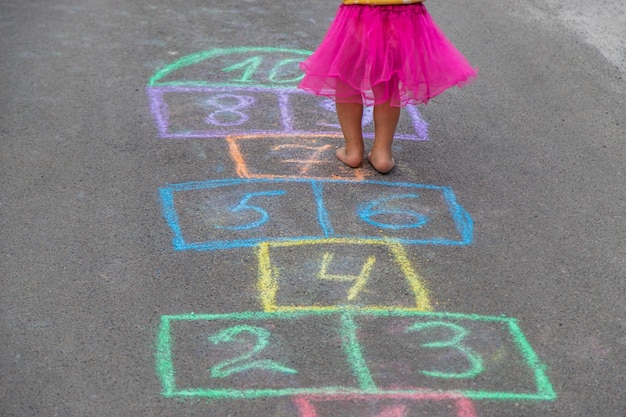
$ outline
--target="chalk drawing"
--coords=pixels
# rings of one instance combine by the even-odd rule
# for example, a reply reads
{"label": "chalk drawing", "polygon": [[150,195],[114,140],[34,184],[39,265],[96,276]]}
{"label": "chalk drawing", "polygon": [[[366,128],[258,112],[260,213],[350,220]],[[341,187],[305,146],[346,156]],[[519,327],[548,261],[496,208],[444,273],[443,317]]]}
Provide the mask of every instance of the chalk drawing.
{"label": "chalk drawing", "polygon": [[376,257],[372,256],[368,257],[358,275],[332,274],[328,273],[329,267],[335,257],[334,253],[326,252],[323,257],[320,271],[318,275],[318,279],[325,280],[343,282],[347,282],[354,281],[354,285],[349,290],[346,298],[349,302],[355,300],[359,294],[363,291],[367,283],[370,278],[373,267],[376,261]]}
{"label": "chalk drawing", "polygon": [[336,410],[342,409],[342,417],[405,417],[429,415],[456,417],[477,417],[475,409],[471,400],[456,394],[431,392],[419,394],[360,395],[348,394],[328,396],[322,395],[296,396],[293,401],[298,410],[298,417],[331,417],[336,415]]}
{"label": "chalk drawing", "polygon": [[[371,310],[398,310],[433,311],[427,290],[420,275],[410,262],[404,248],[401,244],[389,241],[358,239],[335,239],[288,242],[260,243],[257,249],[259,278],[258,287],[262,307],[265,312],[292,312],[300,310],[335,310],[337,305],[367,308]],[[351,268],[348,257],[355,259],[355,269],[361,268],[357,275],[328,273],[338,267],[331,262],[335,259]],[[307,258],[295,258],[288,256],[290,249],[299,249],[307,254]],[[406,288],[404,291],[390,293],[390,288]],[[281,251],[287,251],[287,257],[281,258]],[[354,255],[366,253],[362,258]],[[374,268],[380,263],[380,269]],[[320,279],[324,285],[319,285]]]}
{"label": "chalk drawing", "polygon": [[[398,310],[337,309],[329,310],[263,313],[259,312],[244,312],[228,314],[193,314],[162,316],[156,355],[157,369],[165,397],[204,397],[218,399],[246,399],[272,397],[317,395],[340,400],[353,395],[381,395],[400,396],[427,395],[452,396],[456,398],[502,400],[553,400],[555,395],[544,368],[513,318]],[[251,351],[250,344],[240,343],[225,350],[196,336],[202,334],[238,333],[244,329],[252,329],[269,343],[255,351],[254,362],[246,355],[249,366],[216,378],[208,374],[219,364],[231,366]],[[490,333],[507,352],[507,362],[492,363],[491,346],[482,344],[480,334]],[[458,372],[430,372],[433,367],[456,368]],[[320,322],[327,329],[328,334],[320,335]],[[284,352],[282,360],[275,352]],[[473,372],[466,372],[472,362]],[[343,348],[340,352],[336,350],[337,343]],[[377,338],[371,338],[373,332],[379,334]],[[454,335],[450,337],[449,329],[453,329]]]}
{"label": "chalk drawing", "polygon": [[[337,163],[335,152],[337,146],[343,142],[343,136],[338,133],[333,134],[307,134],[303,135],[281,134],[257,135],[230,135],[225,138],[229,146],[229,153],[236,167],[237,174],[241,178],[302,178],[329,179],[328,172],[333,172],[333,179],[343,179],[364,180],[367,176],[372,175],[372,171],[363,168],[351,169]],[[260,152],[259,149],[266,149],[266,152]]]}
{"label": "chalk drawing", "polygon": [[[332,238],[364,239],[395,242],[410,245],[439,245],[454,246],[471,244],[473,236],[473,224],[470,216],[457,202],[453,191],[448,187],[407,183],[375,181],[320,180],[293,178],[289,179],[231,179],[175,184],[161,188],[160,193],[164,216],[174,235],[173,242],[174,249],[198,251],[252,247],[264,242],[308,241]],[[370,195],[377,195],[376,199],[370,200]],[[351,210],[346,203],[355,205]],[[248,204],[254,196],[254,204]]]}
{"label": "chalk drawing", "polygon": [[250,360],[263,351],[268,345],[270,336],[270,332],[263,328],[253,326],[239,325],[222,330],[218,333],[209,337],[208,340],[216,344],[234,342],[240,342],[239,336],[246,333],[252,335],[256,342],[250,351],[239,356],[215,365],[210,369],[211,377],[216,378],[225,378],[235,373],[247,371],[254,369],[268,370],[274,372],[292,374],[297,373],[297,371],[282,365],[275,361],[271,360]]}
{"label": "chalk drawing", "polygon": [[[411,210],[405,209],[388,208],[388,203],[399,200],[406,199],[418,199],[421,197],[417,194],[394,194],[383,198],[373,200],[361,205],[357,210],[359,217],[364,221],[379,228],[396,230],[403,229],[420,228],[429,222],[429,217]],[[380,216],[386,217],[390,216],[405,217],[411,219],[407,222],[397,223],[374,220]]]}
{"label": "chalk drawing", "polygon": [[[161,138],[220,138],[228,135],[275,134],[341,134],[341,129],[337,122],[334,104],[330,99],[309,95],[296,87],[303,75],[298,64],[310,55],[310,51],[279,48],[238,47],[225,49],[214,49],[185,56],[156,72],[148,83],[147,91],[151,104],[151,109]],[[416,106],[409,106],[403,113],[396,138],[410,140],[428,140],[428,127]],[[373,118],[369,109],[363,119],[365,138],[373,138]]]}
{"label": "chalk drawing", "polygon": [[249,210],[258,214],[258,219],[249,223],[234,226],[216,225],[217,228],[231,230],[247,230],[259,227],[269,221],[270,217],[266,210],[257,206],[251,205],[248,204],[250,200],[256,197],[267,196],[278,196],[283,195],[287,192],[284,190],[270,190],[272,191],[258,192],[252,192],[244,195],[240,202],[229,210],[232,213],[236,213]]}
{"label": "chalk drawing", "polygon": [[[557,397],[542,364],[513,318],[434,312],[424,280],[405,252],[405,245],[463,246],[473,241],[473,221],[450,187],[368,180],[371,170],[336,168],[335,148],[343,139],[332,100],[306,94],[295,87],[302,77],[298,64],[310,55],[309,51],[281,48],[239,47],[208,50],[185,56],[156,72],[148,83],[147,92],[160,138],[224,138],[239,178],[169,184],[159,189],[163,215],[172,233],[175,251],[206,251],[254,247],[258,261],[257,286],[262,312],[162,315],[155,356],[163,397],[172,398],[244,399],[290,397],[301,417],[331,417],[340,407],[343,417],[407,417],[432,412],[453,417],[477,417],[472,400],[553,400]],[[428,140],[428,126],[415,106],[408,106],[403,112],[397,139]],[[372,109],[366,108],[362,126],[366,140],[373,138]],[[292,250],[304,251],[307,256],[293,256]]]}
{"label": "chalk drawing", "polygon": [[419,331],[426,329],[440,327],[446,329],[451,330],[452,334],[451,338],[447,340],[427,343],[421,345],[426,348],[448,348],[459,351],[468,360],[470,367],[466,370],[462,372],[450,373],[446,372],[421,370],[422,374],[432,376],[446,378],[471,378],[483,372],[484,369],[481,357],[464,345],[464,341],[468,333],[466,329],[456,324],[444,322],[427,322],[425,323],[416,323],[408,327],[405,331],[406,333],[410,332]]}

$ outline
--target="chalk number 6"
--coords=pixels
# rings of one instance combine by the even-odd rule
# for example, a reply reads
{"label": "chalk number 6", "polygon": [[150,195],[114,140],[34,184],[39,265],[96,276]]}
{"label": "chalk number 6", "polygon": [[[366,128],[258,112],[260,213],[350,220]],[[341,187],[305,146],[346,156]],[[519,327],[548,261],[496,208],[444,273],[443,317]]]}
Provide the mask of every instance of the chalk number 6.
{"label": "chalk number 6", "polygon": [[[396,194],[384,198],[373,200],[366,204],[362,205],[357,209],[357,213],[362,220],[377,227],[385,229],[397,230],[411,228],[419,228],[429,222],[429,218],[426,216],[413,210],[393,208],[389,206],[390,203],[397,202],[401,200],[419,199],[419,195],[415,194]],[[407,220],[400,222],[385,222],[374,219],[378,216],[401,216]]]}

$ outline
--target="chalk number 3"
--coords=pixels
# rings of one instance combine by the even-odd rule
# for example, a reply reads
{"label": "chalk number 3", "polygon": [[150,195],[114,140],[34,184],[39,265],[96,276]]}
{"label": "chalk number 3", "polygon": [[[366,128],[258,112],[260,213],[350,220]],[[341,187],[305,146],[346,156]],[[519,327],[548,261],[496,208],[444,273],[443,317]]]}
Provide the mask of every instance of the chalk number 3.
{"label": "chalk number 3", "polygon": [[453,379],[472,378],[483,372],[484,368],[481,356],[477,354],[468,347],[463,344],[463,341],[469,332],[462,327],[453,323],[443,322],[428,322],[420,323],[418,322],[408,327],[405,331],[406,333],[433,328],[443,328],[452,331],[452,336],[449,340],[433,342],[422,344],[423,348],[447,348],[454,349],[461,353],[466,358],[469,363],[468,369],[463,372],[454,373],[438,371],[421,371],[422,374],[434,377]]}
{"label": "chalk number 3", "polygon": [[270,332],[263,328],[254,326],[244,325],[239,325],[225,329],[209,337],[208,340],[214,344],[229,343],[246,343],[251,336],[255,340],[255,344],[250,351],[231,359],[222,362],[210,368],[210,373],[212,378],[222,378],[227,377],[233,374],[255,369],[266,370],[280,373],[291,374],[296,374],[297,370],[284,366],[274,360],[262,359],[255,360],[254,357],[266,348],[269,343]]}

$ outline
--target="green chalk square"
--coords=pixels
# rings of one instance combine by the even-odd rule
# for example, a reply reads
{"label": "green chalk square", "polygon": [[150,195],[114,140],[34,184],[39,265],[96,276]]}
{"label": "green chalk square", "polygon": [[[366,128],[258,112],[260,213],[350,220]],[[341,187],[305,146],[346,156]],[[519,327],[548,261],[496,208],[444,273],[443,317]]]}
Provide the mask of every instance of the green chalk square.
{"label": "green chalk square", "polygon": [[221,315],[188,315],[163,317],[157,352],[157,370],[163,386],[163,393],[166,397],[181,396],[194,396],[216,398],[253,398],[290,395],[296,393],[323,393],[329,384],[333,390],[358,388],[358,382],[345,358],[337,322],[339,315],[329,315],[254,313]]}
{"label": "green chalk square", "polygon": [[[542,364],[514,318],[447,313],[430,313],[402,310],[362,309],[337,309],[271,313],[249,312],[226,314],[197,314],[162,316],[155,355],[157,372],[164,397],[205,397],[219,399],[258,398],[303,395],[338,395],[347,393],[365,395],[440,393],[458,395],[472,399],[511,400],[554,400],[556,396]],[[219,378],[211,378],[209,369],[219,363],[231,369],[237,365],[225,363],[234,356],[240,357],[243,351],[250,351],[252,333],[250,328],[261,328],[269,332],[268,343],[261,353],[243,362],[259,365]],[[207,360],[201,349],[213,349],[206,341],[225,329],[232,329],[242,341],[239,351],[226,349]],[[519,372],[505,377],[509,379],[521,378],[523,383],[518,386],[498,379],[504,377],[503,372]],[[481,360],[469,359],[467,351],[458,351],[461,345]],[[184,376],[191,369],[201,370],[203,375]],[[443,360],[446,356],[452,360],[447,369]],[[289,373],[285,368],[294,369],[299,373]],[[411,355],[422,355],[421,359]]]}
{"label": "green chalk square", "polygon": [[469,398],[512,399],[552,399],[553,392],[542,365],[514,319],[495,317],[441,313],[425,313],[390,311],[371,314],[355,314],[354,319],[362,360],[367,366],[372,385],[383,392],[396,391],[419,391],[425,388],[435,392],[458,393]]}

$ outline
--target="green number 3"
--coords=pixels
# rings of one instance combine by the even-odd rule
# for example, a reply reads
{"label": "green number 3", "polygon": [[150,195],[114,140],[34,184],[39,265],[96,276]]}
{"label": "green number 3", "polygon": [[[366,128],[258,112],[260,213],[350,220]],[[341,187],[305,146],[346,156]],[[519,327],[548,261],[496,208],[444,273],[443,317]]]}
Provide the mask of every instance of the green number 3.
{"label": "green number 3", "polygon": [[463,354],[469,362],[469,369],[463,372],[454,373],[437,371],[420,371],[426,375],[441,378],[472,378],[483,372],[484,368],[481,356],[476,353],[462,343],[468,332],[466,329],[456,324],[444,322],[426,322],[422,323],[416,323],[408,327],[404,333],[432,328],[445,328],[451,330],[453,335],[450,340],[427,343],[420,345],[426,348],[450,348],[455,349]]}
{"label": "green number 3", "polygon": [[264,350],[269,343],[270,332],[263,328],[245,325],[241,325],[228,328],[208,337],[208,341],[212,342],[216,344],[232,342],[245,342],[245,338],[238,337],[244,333],[247,333],[256,338],[256,342],[251,351],[237,357],[222,362],[210,368],[210,373],[212,378],[224,378],[236,373],[242,372],[253,369],[260,369],[289,374],[296,374],[296,370],[286,367],[272,360],[251,360],[253,356]]}

